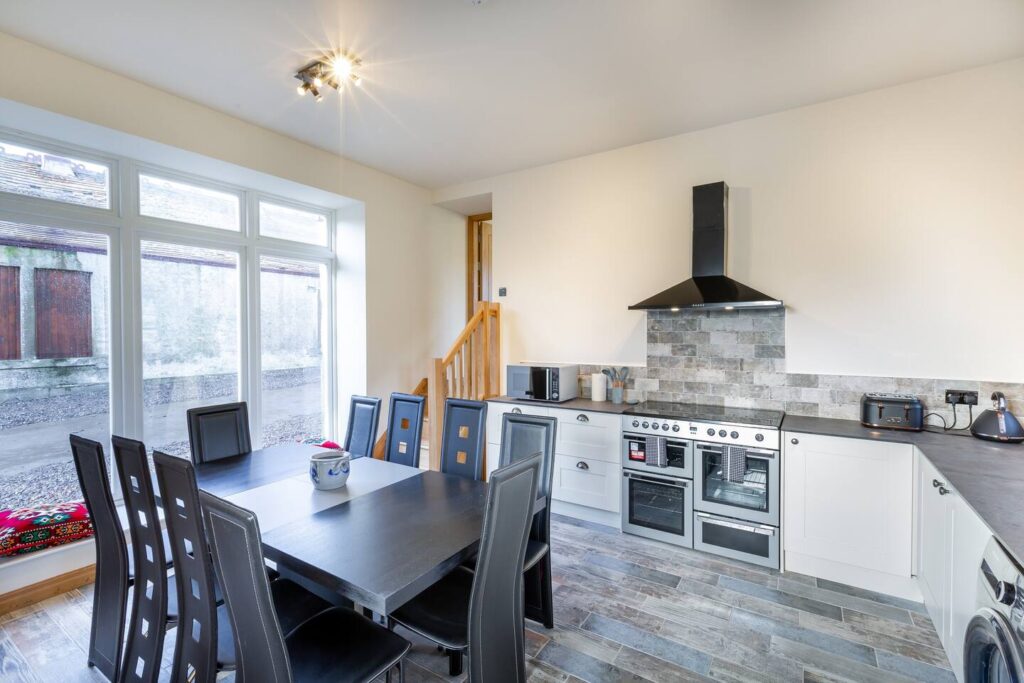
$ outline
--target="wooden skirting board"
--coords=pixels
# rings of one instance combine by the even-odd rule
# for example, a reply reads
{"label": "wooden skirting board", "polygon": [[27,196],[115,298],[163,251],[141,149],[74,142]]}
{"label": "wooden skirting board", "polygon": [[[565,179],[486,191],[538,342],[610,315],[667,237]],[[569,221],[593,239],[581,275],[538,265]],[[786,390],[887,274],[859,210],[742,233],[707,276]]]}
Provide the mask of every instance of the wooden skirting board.
{"label": "wooden skirting board", "polygon": [[95,581],[95,563],[68,572],[5,594],[0,595],[0,615],[17,610],[85,585]]}

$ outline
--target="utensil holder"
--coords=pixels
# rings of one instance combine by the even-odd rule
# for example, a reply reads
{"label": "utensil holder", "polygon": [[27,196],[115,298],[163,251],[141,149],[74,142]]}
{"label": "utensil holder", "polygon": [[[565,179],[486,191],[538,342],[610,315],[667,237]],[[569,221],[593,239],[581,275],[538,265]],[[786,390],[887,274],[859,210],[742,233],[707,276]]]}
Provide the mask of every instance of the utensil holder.
{"label": "utensil holder", "polygon": [[613,382],[610,390],[611,400],[612,404],[619,404],[623,403],[624,389],[623,383],[619,382]]}

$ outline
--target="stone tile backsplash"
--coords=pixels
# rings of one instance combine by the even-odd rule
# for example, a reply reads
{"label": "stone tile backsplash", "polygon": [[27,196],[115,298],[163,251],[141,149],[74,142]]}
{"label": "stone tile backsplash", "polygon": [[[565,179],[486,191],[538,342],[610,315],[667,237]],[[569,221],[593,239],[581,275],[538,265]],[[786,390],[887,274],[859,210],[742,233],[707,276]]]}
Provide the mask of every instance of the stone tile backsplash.
{"label": "stone tile backsplash", "polygon": [[[974,415],[990,406],[989,396],[998,389],[1006,395],[1012,411],[1019,416],[1024,415],[1024,384],[940,379],[880,377],[791,373],[786,371],[785,310],[747,310],[734,311],[647,311],[647,367],[630,367],[631,375],[626,388],[626,400],[654,400],[782,410],[790,414],[859,420],[861,395],[868,391],[911,393],[921,397],[928,411],[938,413],[952,426],[952,408],[943,402],[946,388],[979,391],[979,403]],[[601,366],[581,365],[581,396],[590,396],[590,374],[601,370]],[[960,428],[967,425],[968,411],[962,406],[957,408]],[[929,424],[942,425],[937,417],[930,417]]]}

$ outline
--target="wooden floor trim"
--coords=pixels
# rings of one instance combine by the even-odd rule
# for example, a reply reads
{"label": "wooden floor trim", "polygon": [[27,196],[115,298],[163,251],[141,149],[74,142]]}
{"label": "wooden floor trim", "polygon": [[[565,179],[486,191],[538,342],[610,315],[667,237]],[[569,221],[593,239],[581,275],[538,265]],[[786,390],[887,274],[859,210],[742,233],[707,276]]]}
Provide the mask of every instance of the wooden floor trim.
{"label": "wooden floor trim", "polygon": [[91,583],[95,581],[95,564],[91,564],[5,594],[0,595],[0,615],[20,609]]}

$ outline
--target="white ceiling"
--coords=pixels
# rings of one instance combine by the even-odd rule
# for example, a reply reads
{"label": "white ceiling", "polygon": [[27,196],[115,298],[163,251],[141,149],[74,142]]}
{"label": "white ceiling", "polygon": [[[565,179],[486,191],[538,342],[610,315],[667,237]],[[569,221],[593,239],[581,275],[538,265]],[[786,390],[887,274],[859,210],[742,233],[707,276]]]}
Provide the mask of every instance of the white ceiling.
{"label": "white ceiling", "polygon": [[[467,0],[175,0],[90,0],[86,2],[3,2],[0,29],[429,187],[439,187],[702,128],[987,63],[1024,55],[1024,0],[490,0],[479,6]],[[322,48],[352,48],[364,61],[365,88],[342,98],[331,91],[320,105],[296,95],[291,74]]]}

